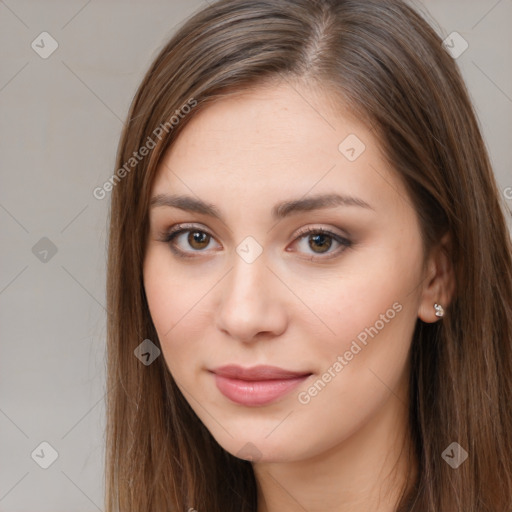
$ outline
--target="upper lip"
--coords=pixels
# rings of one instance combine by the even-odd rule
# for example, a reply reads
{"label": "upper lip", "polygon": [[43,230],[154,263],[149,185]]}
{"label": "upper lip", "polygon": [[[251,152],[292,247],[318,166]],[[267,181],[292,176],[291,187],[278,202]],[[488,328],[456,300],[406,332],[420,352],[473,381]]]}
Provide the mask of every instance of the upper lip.
{"label": "upper lip", "polygon": [[260,365],[248,368],[246,368],[236,365],[226,365],[212,369],[212,372],[220,376],[241,380],[252,381],[272,380],[283,379],[289,379],[311,375],[311,372],[297,371],[290,371],[276,366]]}

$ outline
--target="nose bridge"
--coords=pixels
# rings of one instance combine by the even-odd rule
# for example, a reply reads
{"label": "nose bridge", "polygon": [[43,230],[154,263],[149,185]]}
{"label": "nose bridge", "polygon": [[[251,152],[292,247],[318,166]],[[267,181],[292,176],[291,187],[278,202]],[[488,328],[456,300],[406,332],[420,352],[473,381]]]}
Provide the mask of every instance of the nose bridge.
{"label": "nose bridge", "polygon": [[224,291],[224,302],[229,302],[231,308],[246,309],[246,315],[255,316],[268,302],[268,293],[267,282],[271,274],[267,268],[265,258],[261,256],[253,261],[248,261],[236,254],[233,259],[233,267],[227,280],[226,287]]}
{"label": "nose bridge", "polygon": [[246,341],[250,341],[259,332],[271,332],[278,335],[285,326],[285,313],[280,303],[278,286],[274,291],[275,277],[267,267],[268,261],[262,252],[256,256],[249,240],[248,245],[240,244],[233,258],[233,266],[231,271],[225,279],[217,318],[218,327],[227,332],[234,338]]}
{"label": "nose bridge", "polygon": [[264,252],[263,246],[252,236],[247,236],[236,246],[232,260],[233,268],[228,279],[229,285],[229,293],[240,300],[250,299],[254,296],[254,301],[258,300],[263,297],[266,291],[265,288],[268,277],[269,271],[266,266],[268,264],[267,257],[267,251]]}

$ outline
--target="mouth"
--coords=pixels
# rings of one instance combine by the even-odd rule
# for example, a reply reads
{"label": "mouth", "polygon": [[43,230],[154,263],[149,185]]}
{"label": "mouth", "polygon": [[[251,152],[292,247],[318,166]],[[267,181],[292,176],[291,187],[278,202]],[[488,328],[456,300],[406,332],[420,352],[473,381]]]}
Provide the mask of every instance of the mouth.
{"label": "mouth", "polygon": [[244,406],[260,406],[269,404],[278,400],[306,380],[313,373],[305,371],[293,371],[273,366],[257,366],[249,368],[245,368],[235,365],[227,365],[209,371],[214,375],[216,385],[220,392],[231,401]]}

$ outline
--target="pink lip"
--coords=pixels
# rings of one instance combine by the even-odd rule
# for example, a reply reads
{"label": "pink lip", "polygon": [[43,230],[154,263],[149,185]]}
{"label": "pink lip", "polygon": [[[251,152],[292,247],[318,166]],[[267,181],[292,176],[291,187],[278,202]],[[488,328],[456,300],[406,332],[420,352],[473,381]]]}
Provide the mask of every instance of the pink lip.
{"label": "pink lip", "polygon": [[246,406],[258,406],[271,403],[290,391],[310,376],[311,372],[297,372],[271,366],[257,366],[250,368],[244,368],[234,365],[226,365],[213,370],[217,387],[222,394],[234,402]]}

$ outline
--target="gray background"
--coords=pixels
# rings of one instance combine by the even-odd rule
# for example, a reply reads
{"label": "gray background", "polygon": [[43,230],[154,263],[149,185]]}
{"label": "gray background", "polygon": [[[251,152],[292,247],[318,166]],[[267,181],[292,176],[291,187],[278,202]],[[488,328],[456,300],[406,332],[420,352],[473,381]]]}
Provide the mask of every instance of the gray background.
{"label": "gray background", "polygon": [[[108,199],[96,200],[91,193],[114,172],[116,146],[131,98],[148,65],[180,21],[204,4],[201,0],[152,1],[76,0],[70,1],[0,0],[0,144],[1,154],[0,225],[2,243],[0,277],[0,512],[37,511],[103,511],[103,464],[105,324],[105,275]],[[456,30],[470,45],[457,60],[469,87],[494,165],[498,184],[508,207],[512,206],[511,142],[512,124],[512,0],[415,1],[443,38]],[[58,49],[45,60],[30,46],[46,30],[58,43]],[[38,446],[45,440],[59,455],[47,470],[37,464],[51,460],[51,450]],[[44,51],[49,49],[50,40],[45,38]]]}

